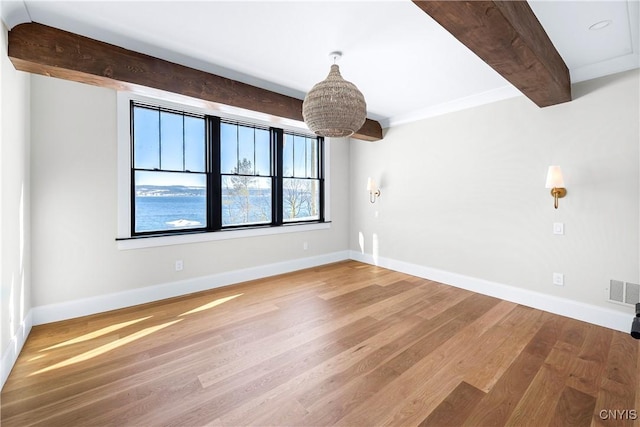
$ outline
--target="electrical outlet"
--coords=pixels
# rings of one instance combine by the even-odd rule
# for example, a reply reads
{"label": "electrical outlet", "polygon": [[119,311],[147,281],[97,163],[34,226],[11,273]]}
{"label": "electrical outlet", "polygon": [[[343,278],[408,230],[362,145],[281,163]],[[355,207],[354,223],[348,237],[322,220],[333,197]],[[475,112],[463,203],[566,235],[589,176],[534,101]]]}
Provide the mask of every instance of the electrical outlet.
{"label": "electrical outlet", "polygon": [[304,242],[303,245],[303,250],[308,250],[308,242]]}
{"label": "electrical outlet", "polygon": [[176,260],[175,263],[175,271],[182,271],[184,267],[184,265],[183,260]]}
{"label": "electrical outlet", "polygon": [[564,275],[560,273],[553,273],[553,284],[559,286],[564,286]]}

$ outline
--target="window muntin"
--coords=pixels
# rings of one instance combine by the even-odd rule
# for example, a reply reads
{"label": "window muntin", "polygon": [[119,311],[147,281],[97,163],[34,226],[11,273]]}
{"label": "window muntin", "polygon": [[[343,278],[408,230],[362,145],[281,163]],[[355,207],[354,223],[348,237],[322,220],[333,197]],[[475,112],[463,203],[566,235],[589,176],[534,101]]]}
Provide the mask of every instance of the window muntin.
{"label": "window muntin", "polygon": [[133,149],[132,164],[132,195],[133,209],[132,234],[139,234],[190,229],[207,229],[207,207],[205,118],[139,105],[132,106]]}
{"label": "window muntin", "polygon": [[299,222],[323,222],[322,139],[284,132],[279,129],[231,121],[211,116],[202,116],[131,102],[131,165],[132,235],[179,233],[187,231],[211,231],[247,227],[274,226]]}

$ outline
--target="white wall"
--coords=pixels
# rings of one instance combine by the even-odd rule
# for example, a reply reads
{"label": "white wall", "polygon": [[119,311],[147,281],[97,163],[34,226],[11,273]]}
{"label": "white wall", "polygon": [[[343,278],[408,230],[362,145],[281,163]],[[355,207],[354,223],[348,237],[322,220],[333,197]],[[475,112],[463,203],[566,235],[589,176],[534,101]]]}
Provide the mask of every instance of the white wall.
{"label": "white wall", "polygon": [[31,307],[30,246],[30,185],[29,178],[30,122],[30,75],[15,70],[7,56],[7,29],[3,24],[0,30],[1,61],[0,72],[1,87],[0,92],[0,241],[0,260],[1,302],[0,306],[1,354],[2,359],[0,376],[1,384],[5,381],[31,327],[29,312]]}
{"label": "white wall", "polygon": [[[351,179],[352,191],[350,245],[355,254],[366,259],[402,262],[597,306],[631,313],[632,309],[605,302],[605,291],[610,279],[639,283],[639,71],[628,72],[575,85],[573,102],[540,109],[524,96],[389,129],[381,142],[351,141]],[[544,188],[547,167],[554,163],[562,167],[568,194],[554,211],[549,190]],[[380,183],[382,194],[378,202],[369,204],[365,188],[367,176],[373,176]],[[553,222],[564,222],[565,236],[552,235]],[[565,287],[552,285],[553,272],[564,273]]]}
{"label": "white wall", "polygon": [[[32,159],[33,305],[39,307],[181,281],[187,281],[218,274],[305,258],[318,257],[348,250],[348,181],[349,154],[348,141],[336,141],[331,146],[331,229],[132,250],[118,250],[115,239],[117,235],[117,163],[116,91],[35,75],[32,79]],[[173,262],[178,259],[184,260],[184,270],[176,273]],[[308,250],[303,251],[303,242],[308,242]]]}

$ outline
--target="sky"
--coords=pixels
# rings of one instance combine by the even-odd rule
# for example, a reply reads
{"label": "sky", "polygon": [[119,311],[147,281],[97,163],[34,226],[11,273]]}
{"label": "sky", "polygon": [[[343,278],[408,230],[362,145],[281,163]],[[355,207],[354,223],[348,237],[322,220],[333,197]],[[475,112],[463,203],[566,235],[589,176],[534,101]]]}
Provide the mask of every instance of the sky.
{"label": "sky", "polygon": [[[179,185],[205,187],[206,183],[205,172],[206,166],[205,118],[138,106],[134,106],[134,119],[133,134],[135,145],[133,162],[136,169],[157,169],[173,171],[165,172],[136,171],[136,185]],[[221,173],[235,173],[238,169],[240,160],[249,159],[252,168],[244,173],[265,176],[271,175],[270,139],[270,130],[222,122],[221,127]],[[284,163],[283,167],[285,176],[293,176],[303,178],[317,178],[317,153],[314,149],[315,139],[302,136],[285,134],[283,155]]]}

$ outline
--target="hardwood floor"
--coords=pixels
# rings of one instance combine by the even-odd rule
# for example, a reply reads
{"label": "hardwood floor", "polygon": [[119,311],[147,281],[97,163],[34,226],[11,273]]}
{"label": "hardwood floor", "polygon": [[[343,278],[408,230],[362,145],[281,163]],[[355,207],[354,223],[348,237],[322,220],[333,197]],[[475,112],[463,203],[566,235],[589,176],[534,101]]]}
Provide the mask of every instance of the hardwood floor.
{"label": "hardwood floor", "polygon": [[502,425],[607,426],[634,425],[632,418],[640,417],[639,343],[626,334],[380,268],[349,261],[182,297],[34,328],[1,394],[2,426],[44,426],[305,425],[498,426]]}

